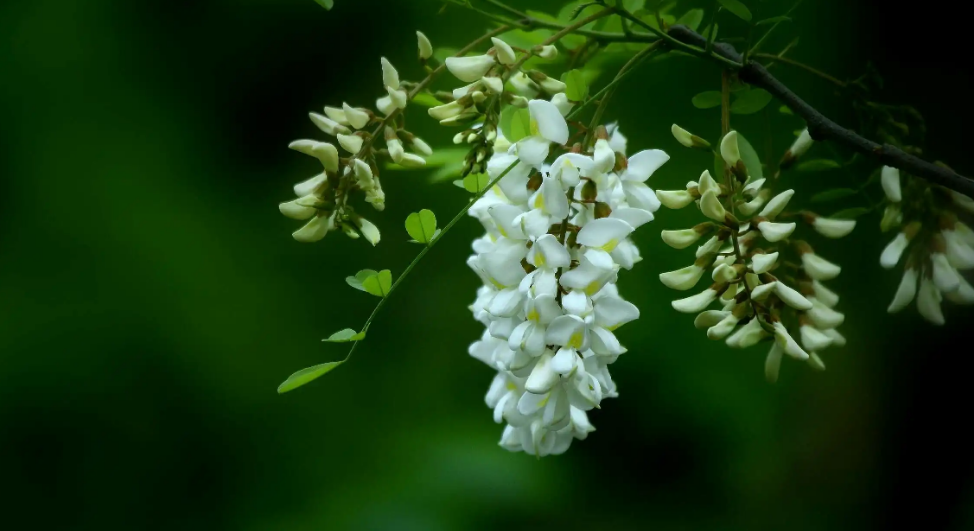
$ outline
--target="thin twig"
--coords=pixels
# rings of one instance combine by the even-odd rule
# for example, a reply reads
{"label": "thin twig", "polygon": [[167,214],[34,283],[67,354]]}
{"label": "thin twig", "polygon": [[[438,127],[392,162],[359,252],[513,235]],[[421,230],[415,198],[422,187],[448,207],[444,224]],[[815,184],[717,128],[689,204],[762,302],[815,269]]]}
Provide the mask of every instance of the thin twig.
{"label": "thin twig", "polygon": [[[715,54],[711,55],[698,51],[690,52],[706,58],[721,57],[720,65],[733,64],[741,80],[753,86],[766,90],[796,114],[805,120],[811,137],[816,141],[832,140],[853,150],[876,158],[881,164],[901,169],[912,175],[926,179],[974,198],[974,181],[947,168],[927,162],[892,145],[873,142],[835,123],[804,101],[776,78],[762,65],[753,61],[744,66],[740,63],[741,57],[734,47],[726,43],[715,43],[714,48]],[[668,35],[696,51],[706,44],[705,38],[684,25],[676,25],[669,28]]]}

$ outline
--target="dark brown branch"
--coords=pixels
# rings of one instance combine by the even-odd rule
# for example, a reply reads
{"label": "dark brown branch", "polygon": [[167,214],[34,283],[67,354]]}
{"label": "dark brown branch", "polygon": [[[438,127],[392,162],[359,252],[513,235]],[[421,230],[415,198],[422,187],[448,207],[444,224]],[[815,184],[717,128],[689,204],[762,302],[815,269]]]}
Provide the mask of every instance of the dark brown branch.
{"label": "dark brown branch", "polygon": [[[772,75],[759,63],[751,61],[738,68],[738,76],[744,82],[768,91],[782,103],[806,121],[810,135],[816,141],[830,140],[859,152],[877,158],[881,164],[898,168],[908,173],[965,194],[974,198],[974,180],[960,175],[950,169],[927,162],[892,145],[873,142],[835,123],[808,104]],[[669,35],[684,43],[702,48],[707,46],[707,38],[682,25],[674,25],[668,31]],[[743,57],[728,43],[714,43],[713,48],[718,55],[740,64]]]}

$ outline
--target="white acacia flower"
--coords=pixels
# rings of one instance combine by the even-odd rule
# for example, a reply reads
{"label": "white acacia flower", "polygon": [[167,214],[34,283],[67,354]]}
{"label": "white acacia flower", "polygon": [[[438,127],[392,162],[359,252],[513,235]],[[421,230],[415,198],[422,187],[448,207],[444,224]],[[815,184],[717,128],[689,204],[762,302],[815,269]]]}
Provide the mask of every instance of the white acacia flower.
{"label": "white acacia flower", "polygon": [[758,254],[753,256],[751,268],[755,274],[762,274],[771,270],[776,263],[779,253],[777,252],[767,254]]}
{"label": "white acacia flower", "polygon": [[829,238],[841,238],[851,233],[854,229],[856,225],[856,220],[832,219],[820,217],[816,216],[812,223],[813,228],[820,234]]}
{"label": "white acacia flower", "polygon": [[329,215],[317,215],[301,228],[294,232],[292,236],[297,241],[304,243],[312,243],[320,240],[324,238],[328,232],[335,229],[335,223],[336,211]]}
{"label": "white acacia flower", "polygon": [[681,209],[693,202],[695,199],[689,190],[677,190],[673,191],[659,190],[655,192],[661,204],[671,209]]}
{"label": "white acacia flower", "polygon": [[803,267],[810,278],[821,281],[834,279],[841,273],[841,267],[831,262],[812,252],[807,252],[801,255]]}
{"label": "white acacia flower", "polygon": [[759,213],[758,215],[769,219],[773,219],[781,213],[795,194],[793,188],[780,193],[771,199]]}
{"label": "white acacia flower", "polygon": [[460,57],[450,57],[445,60],[446,67],[457,78],[464,82],[470,83],[478,80],[486,75],[489,70],[496,64],[494,57],[485,54],[483,55]]}
{"label": "white acacia flower", "polygon": [[430,58],[433,54],[433,48],[430,41],[424,33],[417,31],[418,50],[420,59],[425,60]]}
{"label": "white acacia flower", "polygon": [[614,218],[601,218],[589,223],[579,231],[576,240],[580,244],[588,247],[584,254],[585,258],[591,263],[602,270],[611,270],[616,265],[612,258],[617,258],[620,253],[619,245],[627,236],[633,232],[633,227],[624,221]]}
{"label": "white acacia flower", "polygon": [[808,359],[809,355],[792,337],[788,332],[785,326],[781,322],[777,322],[773,325],[775,332],[775,341],[780,346],[784,353],[797,359],[802,360]]}
{"label": "white acacia flower", "polygon": [[569,135],[567,123],[556,106],[549,101],[536,99],[529,102],[531,136],[523,138],[516,143],[516,150],[519,160],[531,166],[540,166],[548,156],[550,144],[553,142],[559,145],[565,144],[568,140]]}
{"label": "white acacia flower", "polygon": [[900,173],[897,168],[887,166],[883,166],[881,170],[881,185],[889,201],[899,204],[902,200]]}
{"label": "white acacia flower", "polygon": [[491,40],[494,46],[493,48],[496,54],[497,61],[503,65],[513,65],[516,61],[516,55],[512,47],[499,38],[493,37]]}
{"label": "white acacia flower", "polygon": [[933,324],[942,326],[945,322],[941,307],[942,295],[940,291],[934,283],[932,279],[925,276],[920,280],[920,286],[917,298],[917,308],[921,316]]}
{"label": "white acacia flower", "polygon": [[914,268],[907,267],[903,272],[903,277],[898,288],[896,288],[896,294],[886,311],[890,313],[895,313],[910,305],[916,295],[917,287],[917,272]]}
{"label": "white acacia flower", "polygon": [[805,154],[814,142],[807,128],[805,128],[791,146],[788,151],[793,159],[796,159]]}
{"label": "white acacia flower", "polygon": [[796,227],[796,223],[792,222],[788,223],[783,223],[763,221],[758,221],[755,225],[765,239],[773,243],[780,241],[789,237],[794,231]]}
{"label": "white acacia flower", "polygon": [[628,166],[623,172],[620,178],[624,194],[629,205],[633,207],[653,212],[659,209],[661,202],[654,191],[645,183],[655,172],[660,167],[669,160],[669,155],[658,149],[641,151],[628,159]]}
{"label": "white acacia flower", "polygon": [[712,189],[705,191],[701,197],[700,203],[701,211],[705,216],[715,221],[722,223],[726,217],[726,211],[720,202],[716,191]]}

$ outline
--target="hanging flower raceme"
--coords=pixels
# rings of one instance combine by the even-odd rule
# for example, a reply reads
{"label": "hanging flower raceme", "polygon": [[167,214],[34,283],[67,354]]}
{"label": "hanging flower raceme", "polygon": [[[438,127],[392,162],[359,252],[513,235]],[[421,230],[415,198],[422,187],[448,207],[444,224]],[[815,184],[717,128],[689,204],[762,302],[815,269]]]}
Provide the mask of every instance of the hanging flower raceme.
{"label": "hanging flower raceme", "polygon": [[[307,223],[292,235],[300,242],[314,242],[324,238],[331,230],[341,229],[352,238],[363,236],[375,246],[380,240],[379,228],[359,214],[349,202],[354,192],[361,192],[365,201],[381,212],[385,206],[385,194],[380,181],[379,162],[386,161],[408,168],[425,167],[425,158],[432,154],[430,147],[418,137],[398,125],[391,117],[406,107],[409,99],[408,82],[401,81],[397,69],[384,57],[380,62],[385,95],[376,101],[377,113],[369,109],[354,107],[346,103],[339,107],[325,106],[324,114],[310,113],[311,121],[324,133],[335,138],[335,143],[306,140],[291,142],[290,148],[318,159],[323,167],[321,172],[293,188],[298,198],[280,205],[281,213]],[[424,35],[418,33],[421,60],[425,61],[431,55],[431,47]],[[377,149],[380,139],[385,145],[385,150]]]}
{"label": "hanging flower raceme", "polygon": [[[706,169],[698,180],[688,182],[685,190],[657,191],[660,203],[676,210],[695,202],[707,221],[690,228],[662,231],[662,238],[671,248],[684,249],[709,236],[697,249],[693,263],[686,267],[659,275],[661,282],[672,290],[692,291],[706,274],[710,285],[702,291],[671,303],[678,312],[698,314],[693,325],[706,331],[708,338],[723,341],[732,348],[745,348],[763,341],[772,342],[765,364],[766,378],[772,382],[777,381],[781,360],[785,355],[808,362],[813,368],[824,369],[824,364],[818,354],[823,349],[844,344],[844,339],[836,329],[845,317],[834,309],[840,298],[822,283],[839,275],[840,267],[816,253],[809,243],[792,238],[799,224],[787,219],[798,219],[821,235],[830,238],[847,236],[855,227],[855,220],[829,219],[808,211],[794,212],[785,211],[794,196],[793,189],[773,194],[762,177],[754,178],[741,157],[738,132],[731,131],[720,141],[719,152],[726,169],[719,182]],[[676,139],[686,147],[706,148],[710,144],[674,124],[672,131]],[[798,158],[808,148],[808,141],[800,139],[786,157]]]}
{"label": "hanging flower raceme", "polygon": [[[487,234],[474,242],[474,254],[467,262],[485,283],[470,310],[486,328],[480,340],[471,345],[469,353],[498,371],[485,399],[497,423],[506,423],[499,445],[507,449],[540,456],[565,452],[574,439],[584,439],[593,430],[587,412],[600,405],[602,399],[618,395],[607,367],[626,351],[615,335],[615,329],[639,317],[639,310],[620,296],[614,282],[620,270],[631,268],[641,257],[629,237],[634,230],[652,219],[657,203],[645,200],[645,194],[625,194],[626,183],[637,183],[643,188],[648,177],[669,158],[660,150],[643,151],[629,158],[610,147],[612,164],[600,165],[597,161],[612,137],[600,127],[595,147],[584,153],[579,145],[555,158],[551,165],[544,164],[553,147],[562,148],[567,138],[568,126],[549,100],[533,100],[528,103],[535,134],[494,155],[487,168],[493,178],[514,164],[514,168],[468,211],[483,224]],[[620,134],[614,144],[625,146]]]}
{"label": "hanging flower raceme", "polygon": [[905,175],[895,168],[882,167],[879,179],[888,203],[880,226],[883,231],[897,231],[880,255],[880,265],[886,269],[892,269],[902,262],[904,271],[893,299],[888,308],[889,313],[899,312],[916,300],[917,310],[928,322],[942,326],[945,322],[941,303],[945,298],[951,302],[964,305],[974,304],[974,288],[960,273],[974,268],[974,231],[959,218],[974,213],[974,200],[954,191]]}

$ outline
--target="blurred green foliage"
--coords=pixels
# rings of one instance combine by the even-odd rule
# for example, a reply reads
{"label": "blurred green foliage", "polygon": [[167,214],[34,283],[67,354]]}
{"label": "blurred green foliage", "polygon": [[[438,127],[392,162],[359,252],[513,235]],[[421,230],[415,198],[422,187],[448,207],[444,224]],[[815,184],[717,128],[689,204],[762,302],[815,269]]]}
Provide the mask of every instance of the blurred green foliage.
{"label": "blurred green foliage", "polygon": [[[427,207],[447,220],[470,196],[448,182],[429,184],[427,171],[387,174],[388,209],[372,217],[384,234],[378,248],[336,233],[314,246],[293,242],[294,222],[276,212],[293,184],[317,171],[314,161],[285,149],[292,139],[319,135],[305,114],[326,104],[370,104],[381,93],[379,55],[388,56],[405,78],[418,79],[414,30],[426,31],[436,47],[460,47],[488,23],[461,9],[440,10],[437,1],[341,0],[328,12],[310,0],[177,1],[17,0],[0,4],[0,359],[0,472],[4,481],[4,527],[54,529],[506,529],[550,527],[573,529],[887,529],[903,512],[925,517],[925,529],[974,526],[969,443],[962,431],[969,398],[963,392],[971,350],[965,329],[971,310],[949,309],[947,329],[934,331],[911,310],[889,317],[884,312],[898,279],[875,264],[886,238],[877,234],[878,216],[865,216],[849,241],[823,243],[820,249],[845,267],[835,286],[842,295],[849,346],[827,354],[825,374],[788,362],[776,387],[762,381],[763,346],[738,353],[711,343],[668,305],[675,295],[659,284],[657,273],[684,266],[688,256],[665,247],[655,232],[697,222],[690,211],[664,212],[636,237],[646,260],[620,279],[622,293],[643,310],[640,322],[619,331],[630,351],[613,369],[622,394],[592,416],[598,431],[561,457],[538,460],[498,449],[499,429],[482,403],[492,372],[465,354],[481,330],[465,311],[479,282],[463,263],[478,227],[462,222],[427,258],[389,303],[350,363],[306,388],[279,397],[274,388],[295,369],[343,358],[347,345],[320,342],[333,331],[360,326],[376,301],[341,280],[364,268],[390,269],[396,277],[417,251],[402,226],[408,214]],[[870,58],[893,80],[890,96],[918,106],[929,119],[932,154],[970,173],[964,128],[972,113],[935,97],[946,83],[956,95],[970,93],[969,65],[950,68],[883,54],[903,38],[876,16],[877,7],[832,0],[806,4],[763,48],[771,53],[801,35],[794,56],[844,79],[859,76]],[[713,163],[705,153],[680,148],[668,132],[672,122],[711,140],[719,133],[719,111],[694,109],[692,95],[719,88],[720,70],[687,56],[649,62],[622,84],[606,117],[620,122],[631,149],[662,147],[674,157],[650,182],[656,188],[675,189]],[[772,106],[733,119],[761,154],[780,154],[802,123]],[[781,78],[828,115],[853,124],[847,104],[824,81],[778,66]],[[790,176],[800,196],[850,184],[848,173],[830,171]],[[434,146],[448,147],[452,133],[436,126],[417,108],[406,113],[411,127]],[[756,20],[783,14],[789,3],[748,0]],[[744,22],[722,16],[720,36],[742,35]],[[538,0],[517,6],[556,13],[561,3]],[[607,58],[597,91],[622,62]],[[711,2],[687,1],[685,6],[709,10]],[[818,146],[809,158],[835,156]],[[847,197],[835,209],[857,206]]]}

